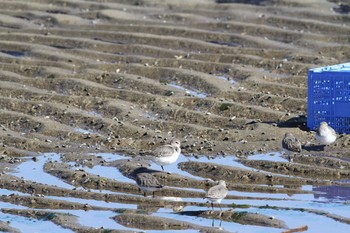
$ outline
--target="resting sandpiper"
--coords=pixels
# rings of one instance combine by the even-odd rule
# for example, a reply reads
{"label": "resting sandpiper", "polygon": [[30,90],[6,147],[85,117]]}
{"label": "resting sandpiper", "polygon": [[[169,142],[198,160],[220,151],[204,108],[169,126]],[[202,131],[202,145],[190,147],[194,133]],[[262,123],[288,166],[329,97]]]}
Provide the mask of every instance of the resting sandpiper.
{"label": "resting sandpiper", "polygon": [[295,137],[294,136],[294,135],[290,133],[286,133],[282,141],[282,145],[283,149],[284,149],[291,152],[299,152],[299,154],[302,150],[301,142]]}
{"label": "resting sandpiper", "polygon": [[180,140],[176,139],[173,139],[170,143],[170,145],[165,145],[158,147],[154,149],[150,157],[152,161],[156,163],[161,166],[161,167],[164,172],[164,165],[168,165],[173,163],[177,160],[179,156],[181,151],[180,146]]}
{"label": "resting sandpiper", "polygon": [[[223,199],[227,196],[228,192],[228,190],[226,187],[226,183],[224,180],[220,180],[218,185],[216,185],[210,188],[207,193],[205,198],[209,199],[211,202],[211,206],[214,211],[213,202],[220,204],[222,200]],[[220,205],[220,210],[222,211],[221,207]]]}
{"label": "resting sandpiper", "polygon": [[319,127],[316,131],[316,135],[315,136],[317,141],[322,145],[329,145],[333,143],[336,140],[337,136],[335,130],[326,123],[328,122],[323,122],[325,121],[321,122]]}
{"label": "resting sandpiper", "polygon": [[154,192],[162,188],[163,187],[159,182],[152,174],[148,173],[140,173],[136,175],[136,182],[139,188],[143,191],[144,191],[144,195],[146,198],[146,192],[152,192],[152,196],[154,197]]}

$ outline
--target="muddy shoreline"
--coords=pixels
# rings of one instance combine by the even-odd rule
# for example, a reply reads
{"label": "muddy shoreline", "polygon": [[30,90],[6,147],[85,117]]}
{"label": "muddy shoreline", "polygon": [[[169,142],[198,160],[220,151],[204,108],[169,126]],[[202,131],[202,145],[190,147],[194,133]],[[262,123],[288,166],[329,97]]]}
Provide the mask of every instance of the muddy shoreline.
{"label": "muddy shoreline", "polygon": [[[293,228],[309,232],[317,232],[317,221],[322,222],[323,230],[334,224],[340,232],[348,227],[350,216],[346,214],[350,191],[349,177],[350,171],[349,135],[339,135],[335,143],[324,148],[316,143],[313,132],[306,128],[307,90],[307,71],[311,68],[346,62],[350,54],[348,37],[350,30],[349,5],[338,1],[245,1],[186,1],[156,1],[152,0],[132,1],[56,1],[36,0],[30,1],[0,1],[0,174],[1,199],[0,232],[29,232],[34,222],[38,233],[49,227],[58,232],[133,232],[158,230],[169,231],[175,230],[211,232],[250,232],[258,229],[262,232],[280,232]],[[182,154],[177,163],[168,167],[172,174],[163,173],[159,166],[143,159],[156,146],[167,144],[173,138],[180,138]],[[141,170],[153,174],[165,188],[157,191],[155,197],[144,197],[136,185],[132,174]],[[230,193],[220,206],[225,211],[210,210],[210,204],[203,200],[206,191],[220,179],[226,180]],[[293,134],[303,143],[303,151],[297,154],[282,155],[281,140],[287,131]]]}

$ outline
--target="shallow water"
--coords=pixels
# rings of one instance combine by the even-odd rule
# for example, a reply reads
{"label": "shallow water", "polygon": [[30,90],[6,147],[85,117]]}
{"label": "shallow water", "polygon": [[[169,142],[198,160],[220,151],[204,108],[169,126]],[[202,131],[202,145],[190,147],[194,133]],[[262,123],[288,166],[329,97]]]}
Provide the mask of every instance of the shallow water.
{"label": "shallow water", "polygon": [[249,160],[261,160],[277,162],[289,162],[286,158],[282,157],[282,154],[278,152],[271,152],[273,153],[261,154],[252,155],[247,158]]}
{"label": "shallow water", "polygon": [[[7,222],[11,223],[8,225],[14,228],[19,229],[23,232],[41,232],[46,233],[50,228],[50,232],[56,233],[68,233],[73,232],[73,231],[61,227],[49,221],[41,220],[14,215],[6,213],[1,212],[0,210],[0,221]],[[16,205],[9,203],[4,202],[0,202],[0,208],[17,209],[27,209],[27,207],[23,207],[18,205]],[[7,194],[4,193],[9,193],[8,195],[11,194],[12,193],[17,194],[21,194],[22,193],[8,191],[1,189],[0,191],[1,195],[7,195]]]}
{"label": "shallow water", "polygon": [[123,226],[119,224],[111,218],[117,215],[118,214],[112,211],[103,211],[87,210],[89,211],[81,210],[55,210],[55,211],[64,213],[68,213],[79,217],[79,218],[78,222],[82,225],[87,227],[100,228],[102,227],[106,229],[112,229],[125,230],[130,229]]}
{"label": "shallow water", "polygon": [[84,134],[93,134],[93,131],[91,130],[87,130],[80,128],[74,128],[74,132],[76,132]]}
{"label": "shallow water", "polygon": [[3,53],[16,57],[21,58],[19,57],[23,57],[27,55],[27,52],[25,51],[16,51],[4,50],[0,50],[1,53]]}
{"label": "shallow water", "polygon": [[323,216],[310,213],[306,212],[289,210],[288,211],[284,210],[262,209],[252,209],[248,211],[250,211],[271,216],[273,216],[286,222],[290,228],[296,228],[307,224],[308,228],[307,233],[311,233],[330,232],[344,233],[349,232],[349,225],[347,224],[341,223],[332,219]]}
{"label": "shallow water", "polygon": [[7,214],[0,212],[0,220],[5,222],[9,221],[10,223],[9,225],[14,228],[19,229],[23,232],[47,233],[49,228],[49,232],[56,233],[69,233],[74,232],[74,231],[61,227],[49,221],[42,220],[38,220],[30,218],[15,215]]}
{"label": "shallow water", "polygon": [[[289,227],[299,227],[302,225],[308,225],[310,229],[306,232],[317,232],[318,226],[328,230],[337,229],[337,232],[345,232],[349,225],[338,222],[325,216],[294,210],[281,210],[261,208],[255,206],[273,206],[287,208],[304,208],[325,211],[334,214],[350,218],[350,208],[347,202],[349,199],[349,187],[326,186],[320,187],[308,185],[300,186],[300,190],[315,191],[318,192],[307,194],[297,194],[289,195],[281,193],[273,193],[273,194],[253,192],[243,192],[232,190],[229,191],[229,195],[242,196],[242,199],[223,199],[222,204],[241,204],[253,206],[246,209],[235,209],[237,210],[263,214],[277,218],[285,221]],[[36,163],[29,157],[11,173],[26,180],[30,180],[45,184],[71,189],[74,187],[51,175],[44,172],[43,167],[46,162],[53,161],[61,162],[61,158],[59,154],[51,153],[47,153],[39,156]],[[57,210],[51,210],[66,213],[70,213],[79,216],[79,223],[86,226],[99,228],[100,227],[124,230],[130,229],[120,225],[110,218],[118,214],[111,211]],[[190,161],[207,162],[238,167],[250,170],[257,170],[246,166],[242,165],[236,157],[230,156],[211,158],[203,156],[197,159],[187,157],[181,154],[177,162],[171,165],[165,166],[165,171],[167,171],[200,180],[205,178],[194,176],[178,168],[177,164],[181,162]],[[153,215],[187,221],[204,226],[211,227],[213,223],[215,227],[220,227],[220,219],[208,219],[191,216],[178,215],[173,213],[173,207],[156,209]],[[97,165],[91,168],[79,165],[78,167],[72,166],[72,169],[83,169],[87,172],[104,177],[118,180],[124,182],[134,183],[135,181],[124,176],[117,168]],[[103,201],[66,197],[47,196],[47,198],[68,201],[95,206],[106,207],[120,209],[137,209],[139,205],[133,204],[113,203],[108,203]],[[49,223],[5,214],[1,214],[0,219],[11,219],[11,226],[31,231],[37,224],[39,232],[53,223]],[[254,226],[222,221],[221,228],[225,230],[241,232],[281,232],[281,230],[267,227]],[[272,153],[250,156],[249,159],[254,160],[263,160],[287,162],[277,151]],[[131,159],[131,157],[118,154],[104,153],[96,153],[95,156],[103,159],[107,162],[123,159]],[[206,203],[207,199],[199,198],[161,197],[156,195],[155,199],[160,199],[177,202],[180,201]],[[210,210],[210,203],[203,207],[193,206],[187,206],[182,210],[189,211]],[[13,193],[20,195],[29,195],[24,193],[9,191],[11,190],[1,189],[0,194],[5,195],[9,195]],[[1,203],[1,208],[27,208],[6,203]],[[244,197],[269,198],[278,198],[282,200],[258,200],[256,199],[248,200]],[[90,190],[94,192],[110,193],[119,194],[107,190]],[[161,170],[161,167],[151,162],[151,168],[157,170]],[[183,188],[187,190],[195,191],[205,193],[202,189]],[[62,230],[59,226],[54,226],[53,232]],[[146,231],[149,232],[161,232],[156,230]],[[189,230],[186,232],[194,232],[194,230]],[[229,208],[222,208],[225,210],[231,209]],[[72,232],[68,230],[62,232]],[[167,232],[173,232],[172,229]]]}
{"label": "shallow water", "polygon": [[92,168],[88,168],[90,167],[80,165],[80,166],[74,168],[81,169],[82,169],[89,173],[97,175],[103,177],[117,180],[121,182],[127,182],[131,183],[135,181],[131,179],[122,175],[122,174],[117,168],[104,166],[97,165]]}
{"label": "shallow water", "polygon": [[[232,232],[249,233],[253,232],[266,233],[280,233],[282,229],[277,229],[266,227],[255,226],[249,225],[243,225],[238,223],[222,221],[218,219],[208,219],[200,217],[192,216],[181,215],[169,212],[168,209],[160,209],[157,213],[153,214],[153,215],[161,217],[172,218],[176,218],[176,220],[180,220],[203,226],[210,227],[214,226],[215,227],[219,227],[224,230]],[[192,211],[199,210],[197,211],[203,210],[203,208],[199,209],[193,208],[185,208],[186,211],[190,210]]]}
{"label": "shallow water", "polygon": [[350,200],[350,187],[348,186],[315,186],[311,188],[313,189],[312,190],[316,192],[315,197],[317,199],[321,199],[321,200],[325,199],[331,201],[345,201],[349,202]]}
{"label": "shallow water", "polygon": [[70,197],[51,196],[46,196],[44,197],[48,198],[67,201],[74,202],[82,204],[87,204],[91,206],[96,206],[109,208],[122,209],[134,209],[138,206],[135,204],[128,204],[111,202],[107,202],[99,200],[86,199]]}
{"label": "shallow water", "polygon": [[184,87],[173,82],[170,83],[166,85],[173,87],[174,87],[178,89],[182,90],[186,92],[186,94],[200,98],[204,98],[208,96],[206,95],[208,94],[200,92],[196,90],[192,90]]}
{"label": "shallow water", "polygon": [[[236,167],[244,169],[251,171],[261,172],[262,173],[271,174],[277,176],[281,176],[288,177],[288,175],[279,174],[260,170],[250,167],[246,166],[241,163],[240,163],[238,158],[232,155],[212,157],[202,156],[198,158],[191,158],[187,157],[182,154],[180,154],[180,156],[178,160],[177,159],[177,163],[189,161],[201,162],[206,163],[213,163],[225,166],[229,166]],[[263,154],[257,155],[253,155],[251,159],[249,156],[249,159],[256,160],[263,160],[276,161],[275,158],[278,161],[284,161],[284,158],[280,156],[282,155],[280,153],[276,152],[276,153]],[[197,176],[194,176],[178,168],[176,164],[172,164],[170,165],[164,166],[165,170],[170,172],[179,174],[197,179],[204,179]],[[152,164],[152,169],[159,169],[159,166]],[[275,155],[271,157],[271,154]]]}
{"label": "shallow water", "polygon": [[226,81],[230,83],[231,84],[236,84],[236,81],[232,79],[229,79],[227,75],[217,75],[219,76],[215,76],[218,78]]}
{"label": "shallow water", "polygon": [[74,188],[75,187],[71,185],[67,183],[66,183],[60,179],[45,172],[43,168],[45,163],[49,161],[60,161],[60,155],[55,153],[45,153],[47,154],[43,154],[43,156],[37,157],[37,161],[34,161],[30,158],[32,157],[24,158],[29,160],[25,161],[16,167],[14,171],[9,174],[11,174],[16,176],[25,180],[29,180],[44,184],[57,186],[58,187],[70,189]]}

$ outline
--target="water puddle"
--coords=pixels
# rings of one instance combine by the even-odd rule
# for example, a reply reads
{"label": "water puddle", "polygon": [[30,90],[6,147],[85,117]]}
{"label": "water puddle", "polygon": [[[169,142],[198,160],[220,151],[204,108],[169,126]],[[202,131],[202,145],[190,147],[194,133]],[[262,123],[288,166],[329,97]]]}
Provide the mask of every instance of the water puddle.
{"label": "water puddle", "polygon": [[110,162],[115,160],[126,159],[131,159],[131,157],[115,153],[95,153],[97,154],[92,154],[94,155],[98,158],[101,158],[107,162]]}
{"label": "water puddle", "polygon": [[[167,172],[175,173],[181,175],[190,177],[194,179],[201,180],[205,180],[205,178],[195,176],[189,173],[178,168],[178,163],[190,161],[215,163],[221,165],[227,166],[228,164],[231,166],[237,167],[249,170],[257,170],[252,168],[245,166],[234,159],[238,159],[237,158],[233,156],[219,157],[211,158],[204,156],[198,157],[200,158],[187,157],[182,154],[181,153],[176,163],[164,166],[164,170]],[[151,167],[149,168],[156,170],[161,170],[161,167],[155,163],[151,163]]]}
{"label": "water puddle", "polygon": [[[248,233],[254,232],[265,233],[280,233],[281,229],[248,225],[243,225],[238,223],[232,222],[221,221],[220,219],[210,219],[194,216],[190,216],[171,213],[166,209],[161,208],[158,212],[153,214],[155,216],[170,218],[184,221],[192,223],[198,225],[208,227],[212,227],[217,228],[231,232]],[[186,206],[185,211],[202,211],[208,209],[198,208],[187,208]]]}
{"label": "water puddle", "polygon": [[[275,200],[233,200],[233,203],[238,204],[245,204],[249,203],[249,205],[256,206],[267,206],[265,205],[271,206],[287,208],[298,208],[311,209],[323,211],[326,211],[333,214],[339,215],[350,218],[350,206],[347,204],[342,203],[324,202],[311,201],[297,200],[279,200],[281,201]],[[232,204],[231,200],[224,199],[221,203]]]}
{"label": "water puddle", "polygon": [[14,51],[4,50],[0,50],[1,53],[4,53],[12,56],[17,57],[17,58],[26,56],[27,52],[25,51]]}
{"label": "water puddle", "polygon": [[30,194],[25,194],[21,192],[15,191],[4,189],[0,189],[0,195],[5,195],[7,196],[12,194],[23,195],[28,195]]}
{"label": "water puddle", "polygon": [[304,211],[283,210],[265,209],[257,209],[253,208],[246,211],[252,212],[256,213],[255,212],[266,215],[274,217],[285,221],[290,228],[295,228],[300,227],[307,224],[308,228],[307,233],[333,232],[345,232],[343,233],[349,232],[349,225],[334,220],[324,216],[306,212]]}
{"label": "water puddle", "polygon": [[265,0],[244,0],[246,1],[238,0],[216,0],[216,1],[218,4],[225,3],[223,4],[234,3],[247,4],[256,5],[260,5],[264,4]]}
{"label": "water puddle", "polygon": [[[70,197],[54,196],[45,196],[45,198],[49,198],[49,199],[65,201],[69,202],[73,202],[85,205],[86,204],[91,206],[95,206],[108,208],[123,209],[136,209],[138,205],[134,204],[128,204],[112,202],[107,202],[99,200],[86,199]],[[0,195],[7,195],[5,196],[13,195],[26,196],[30,196],[30,194],[4,189],[0,189]],[[17,206],[10,203],[2,202],[0,202],[0,208],[17,208],[24,209],[28,207],[25,207]],[[113,194],[117,194],[114,191]],[[51,210],[54,211],[56,210]]]}
{"label": "water puddle", "polygon": [[236,84],[236,81],[231,78],[228,77],[228,75],[217,75],[216,77],[220,79],[224,80],[230,83],[231,84]]}
{"label": "water puddle", "polygon": [[50,46],[58,49],[74,49],[75,47],[66,46],[55,44]]}
{"label": "water puddle", "polygon": [[[122,174],[117,168],[104,166],[97,165],[92,168],[90,168],[86,166],[78,165],[80,166],[74,166],[76,170],[77,169],[82,169],[87,172],[91,174],[97,175],[101,177],[117,180],[121,182],[125,182],[132,183],[135,181],[131,179],[122,175]],[[68,163],[71,164],[73,163]]]}
{"label": "water puddle", "polygon": [[[238,162],[237,158],[233,156],[219,157],[212,158],[205,156],[194,158],[187,157],[182,154],[181,153],[176,163],[164,166],[165,171],[199,180],[205,180],[205,178],[195,176],[178,168],[178,163],[187,161],[206,162],[227,166],[228,165],[253,171],[264,172],[244,165]],[[350,189],[346,187],[339,187],[335,186],[327,187],[315,187],[308,185],[300,187],[300,190],[317,191],[315,194],[295,194],[291,196],[294,198],[311,201],[328,196],[327,201],[332,201],[346,200],[347,195],[350,191]],[[119,169],[102,166],[96,166],[92,168],[83,167],[87,172],[105,177],[118,180],[124,182],[134,183],[134,180],[127,178],[118,170]],[[247,159],[254,160],[262,160],[284,162],[289,162],[278,152],[271,153],[252,155]],[[95,155],[103,158],[104,160],[109,161],[121,159],[130,159],[132,158],[117,154],[101,153]],[[267,194],[262,193],[231,191],[229,194],[253,197],[266,197]],[[276,193],[272,194],[267,195],[274,198],[289,199],[292,197],[287,194],[281,194]],[[151,162],[150,169],[162,171],[161,170],[160,166]],[[195,189],[186,189],[192,191],[203,192],[203,190]],[[264,173],[282,176],[287,176],[283,175],[266,172]],[[197,201],[199,200],[187,199],[186,197],[186,201]],[[331,189],[335,190],[332,195]],[[338,190],[344,190],[339,193]],[[273,186],[279,188],[284,188],[282,187]]]}
{"label": "water puddle", "polygon": [[111,218],[117,215],[118,214],[112,211],[103,211],[87,210],[89,211],[81,210],[55,210],[53,211],[71,214],[79,217],[78,223],[82,225],[88,227],[92,227],[97,229],[102,227],[105,229],[127,230],[132,230],[134,229],[127,228],[119,224]]}
{"label": "water puddle", "polygon": [[244,192],[232,190],[230,190],[228,194],[230,195],[239,196],[249,197],[258,198],[278,198],[282,200],[285,199],[299,199],[299,197],[304,199],[305,200],[312,200],[313,198],[313,194],[296,194],[290,195],[283,193],[266,193],[248,192]]}
{"label": "water puddle", "polygon": [[331,201],[344,201],[349,202],[350,200],[350,187],[348,186],[314,186],[313,188],[312,186],[312,191],[315,191],[315,198],[318,199],[323,199]]}
{"label": "water puddle", "polygon": [[188,89],[173,82],[170,83],[166,85],[185,91],[187,95],[194,96],[194,97],[203,98],[207,97],[207,94],[205,93],[200,92],[196,90],[194,90]]}
{"label": "water puddle", "polygon": [[71,233],[74,231],[67,229],[66,229],[55,224],[50,221],[40,220],[9,214],[0,212],[0,220],[4,222],[10,222],[9,226],[18,229],[22,232],[24,232],[47,233],[49,228],[49,232],[56,233]]}
{"label": "water puddle", "polygon": [[103,118],[103,115],[100,113],[96,111],[87,111],[86,113],[90,115],[97,116],[95,117]]}
{"label": "water puddle", "polygon": [[87,130],[80,128],[74,128],[74,132],[85,134],[98,134],[94,132],[93,131],[88,129],[89,130]]}
{"label": "water puddle", "polygon": [[[41,232],[46,233],[50,228],[50,232],[56,233],[69,233],[73,231],[61,227],[49,221],[39,220],[6,213],[0,212],[0,221],[9,222],[9,226],[17,229],[23,232]],[[0,209],[29,209],[25,207],[5,202],[0,202]],[[0,189],[0,194],[3,195],[12,195],[10,194],[26,195],[19,192],[6,190],[7,189]]]}
{"label": "water puddle", "polygon": [[[84,167],[82,168],[86,171],[93,174],[108,178],[117,180],[121,182],[135,183],[135,181],[123,175],[117,168],[113,167],[103,166],[97,165],[92,168]],[[114,153],[98,153],[97,152],[96,157],[101,158],[107,162],[109,162],[117,160],[132,159],[131,157],[126,156]]]}
{"label": "water puddle", "polygon": [[[282,193],[273,193],[243,192],[230,190],[228,195],[242,196],[242,199],[223,199],[222,204],[239,204],[253,206],[246,209],[234,209],[272,216],[285,221],[289,227],[299,227],[304,224],[309,226],[309,232],[315,232],[319,228],[330,230],[336,228],[338,232],[349,228],[347,224],[337,222],[329,217],[303,211],[294,210],[291,208],[309,209],[329,212],[329,213],[350,218],[350,206],[347,204],[350,198],[350,188],[343,186],[320,186],[302,185],[299,190],[313,191],[316,193],[290,195]],[[28,157],[11,174],[24,179],[69,189],[75,188],[56,177],[44,172],[43,168],[44,164],[50,161],[62,162],[60,154],[52,153],[47,153],[38,157],[35,161]],[[282,232],[279,229],[241,224],[192,216],[173,214],[179,210],[175,204],[165,208],[155,209],[152,215],[191,222],[203,226],[219,228],[229,231],[233,229],[239,232]],[[125,230],[131,230],[110,219],[119,213],[111,211],[57,210],[50,210],[79,216],[79,223],[88,227]],[[178,174],[200,180],[204,180],[204,178],[192,175],[178,168],[178,163],[187,161],[206,162],[227,166],[232,166],[253,171],[256,170],[241,164],[235,156],[215,157],[215,158],[204,156],[197,158],[184,156],[182,153],[176,163],[164,166],[165,171]],[[45,227],[53,228],[52,232],[65,232],[58,226],[48,221],[42,221],[1,213],[0,220],[11,220],[11,226],[28,230],[25,232],[33,232],[32,225],[38,225],[38,233]],[[135,181],[123,175],[117,168],[98,165],[91,167],[80,165],[75,166],[75,162],[69,162],[73,169],[84,169],[86,172],[122,182],[135,183]],[[127,204],[84,199],[80,198],[48,196],[46,198],[73,202],[95,206],[119,209],[128,209],[135,210],[144,207],[148,202],[143,203],[141,207],[136,204]],[[288,162],[278,151],[265,154],[261,154],[249,156],[248,160],[262,160],[284,162]],[[155,199],[177,202],[186,202],[207,203],[206,199],[200,198],[170,197],[156,196]],[[132,157],[114,153],[97,153],[88,155],[93,155],[108,162],[124,159],[132,159]],[[197,211],[210,210],[209,202],[207,206],[189,206],[181,207],[180,211]],[[29,195],[0,188],[0,195],[16,194],[21,195]],[[27,208],[6,203],[0,203],[0,208]],[[204,193],[205,191],[201,189],[169,187]],[[151,161],[151,169],[162,171],[160,167]],[[92,192],[97,192],[119,194],[106,190],[88,190]],[[259,208],[267,205],[284,208]],[[268,198],[275,198],[281,200],[268,200]],[[152,230],[146,232],[161,232]],[[249,196],[253,199],[245,199]],[[192,229],[186,232],[193,232]],[[222,208],[226,210],[231,208]]]}
{"label": "water puddle", "polygon": [[281,153],[277,152],[272,152],[274,153],[260,154],[252,155],[247,158],[249,160],[262,160],[276,162],[289,162],[288,159],[284,158]]}
{"label": "water puddle", "polygon": [[9,173],[20,178],[23,178],[24,180],[28,180],[40,183],[63,188],[72,189],[75,187],[65,182],[64,182],[60,179],[45,172],[43,168],[45,163],[51,160],[52,161],[60,161],[60,155],[55,153],[47,153],[42,156],[38,157],[36,161],[32,160],[31,157],[25,158],[23,159],[28,159],[28,160],[22,163],[15,168],[13,172]]}
{"label": "water puddle", "polygon": [[[70,197],[52,196],[44,196],[47,198],[65,201],[79,203],[84,205],[87,204],[91,206],[95,206],[102,207],[120,209],[136,209],[137,205],[135,204],[128,204],[112,202],[107,202],[99,200],[86,199]],[[117,193],[112,193],[115,194]]]}
{"label": "water puddle", "polygon": [[[212,157],[202,156],[198,158],[191,158],[187,157],[182,154],[180,154],[180,156],[178,160],[177,159],[177,163],[189,161],[201,162],[206,163],[214,163],[219,165],[235,167],[245,169],[249,171],[252,171],[264,173],[273,175],[278,176],[288,177],[288,175],[273,173],[260,170],[250,167],[246,166],[241,163],[240,163],[238,158],[232,155]],[[170,164],[172,165],[163,166],[165,170],[170,172],[175,173],[182,175],[191,177],[191,178],[203,180],[205,178],[201,178],[197,176],[194,176],[180,169],[178,169],[177,164]],[[262,160],[264,160],[265,157],[272,160],[272,157],[274,158],[273,159],[281,160],[282,162],[283,157],[280,157],[280,154],[276,153],[277,155],[275,156],[271,156],[268,154],[254,155],[249,157],[249,159]],[[152,164],[151,168],[156,170],[160,168],[159,166]]]}
{"label": "water puddle", "polygon": [[[47,211],[54,212],[59,212],[65,214],[69,214],[74,215],[78,217],[78,223],[84,226],[88,227],[99,228],[103,227],[104,228],[123,230],[131,230],[117,223],[111,218],[117,215],[114,211],[97,211],[91,210],[87,211],[83,210],[52,210],[48,209]],[[5,222],[10,220],[10,226],[19,229],[23,232],[44,232],[46,233],[49,228],[51,232],[72,232],[71,230],[63,228],[55,224],[50,221],[40,220],[0,212],[0,220]],[[9,203],[1,202],[0,204],[1,208],[20,209],[28,209],[25,207],[23,207]],[[119,205],[118,203],[118,208],[122,208],[126,205]],[[137,205],[131,205],[127,207],[133,207],[134,210]],[[77,198],[70,198],[80,203]],[[59,198],[55,197],[54,199],[68,199],[66,198]],[[110,205],[105,207],[111,207],[111,203],[106,203]]]}

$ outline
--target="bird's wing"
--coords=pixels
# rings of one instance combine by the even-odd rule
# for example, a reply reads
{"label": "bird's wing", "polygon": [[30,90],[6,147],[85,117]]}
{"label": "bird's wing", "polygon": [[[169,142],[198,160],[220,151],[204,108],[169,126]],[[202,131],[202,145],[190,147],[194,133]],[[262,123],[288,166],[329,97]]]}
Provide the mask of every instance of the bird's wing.
{"label": "bird's wing", "polygon": [[282,144],[283,148],[284,148],[291,151],[297,152],[301,152],[301,145],[300,141],[297,138],[293,137],[294,138],[288,137],[290,138],[285,138],[282,142]]}
{"label": "bird's wing", "polygon": [[152,154],[153,156],[158,157],[167,157],[172,156],[175,151],[173,147],[169,145],[165,145],[160,147],[159,147],[154,150]]}
{"label": "bird's wing", "polygon": [[228,191],[227,188],[221,185],[219,186],[215,186],[209,189],[207,194],[206,197],[215,198],[223,198],[227,195]]}
{"label": "bird's wing", "polygon": [[336,136],[336,134],[335,130],[331,127],[329,127],[330,131],[331,131],[332,135]]}
{"label": "bird's wing", "polygon": [[159,187],[162,185],[159,182],[153,175],[149,174],[143,174],[139,176],[138,177],[138,181],[139,185],[143,186],[144,187]]}

